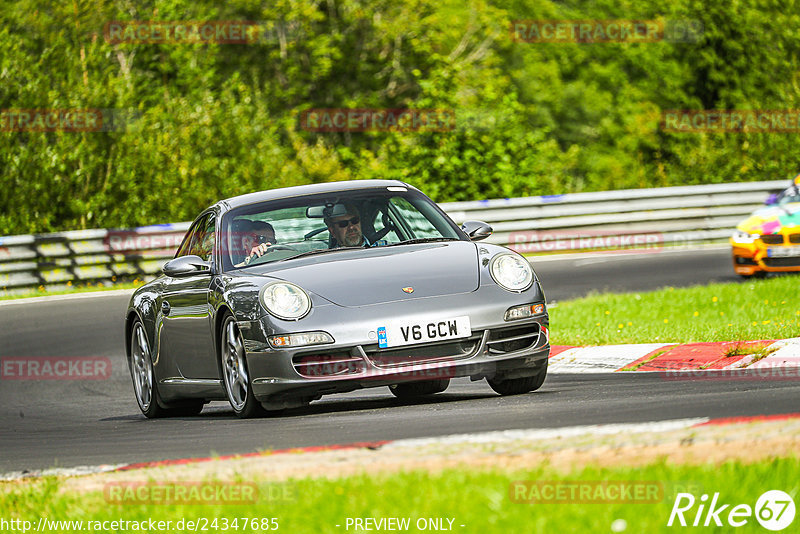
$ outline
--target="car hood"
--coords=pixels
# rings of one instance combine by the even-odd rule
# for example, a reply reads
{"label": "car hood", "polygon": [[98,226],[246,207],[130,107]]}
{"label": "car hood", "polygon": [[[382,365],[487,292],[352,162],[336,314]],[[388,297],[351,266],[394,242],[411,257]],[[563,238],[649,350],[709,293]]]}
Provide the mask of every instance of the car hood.
{"label": "car hood", "polygon": [[759,234],[764,235],[778,233],[782,228],[791,227],[800,227],[800,203],[789,203],[779,206],[768,206],[757,210],[749,217],[737,225],[737,229],[752,234]]}
{"label": "car hood", "polygon": [[[395,246],[336,252],[273,264],[261,274],[293,283],[338,305],[350,307],[471,292],[479,288],[479,268],[477,248],[473,243],[462,241],[453,242]],[[413,292],[407,293],[408,288],[413,288]]]}

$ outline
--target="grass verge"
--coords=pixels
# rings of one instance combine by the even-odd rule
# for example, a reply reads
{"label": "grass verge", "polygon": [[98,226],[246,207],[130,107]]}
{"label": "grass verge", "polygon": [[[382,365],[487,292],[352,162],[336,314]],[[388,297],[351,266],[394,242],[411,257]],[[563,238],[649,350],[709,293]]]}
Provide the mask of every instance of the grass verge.
{"label": "grass verge", "polygon": [[[724,522],[731,507],[742,503],[754,508],[759,495],[776,488],[797,496],[800,461],[796,458],[778,458],[749,463],[731,461],[718,465],[670,465],[661,460],[640,468],[588,466],[565,474],[544,465],[534,469],[513,471],[464,469],[453,469],[434,474],[422,471],[328,479],[323,478],[294,480],[278,485],[260,480],[240,480],[223,484],[257,485],[256,499],[249,504],[120,504],[109,489],[82,494],[59,492],[59,481],[50,479],[19,483],[4,490],[0,508],[0,519],[30,521],[34,528],[41,516],[51,521],[83,521],[82,530],[89,530],[91,520],[96,528],[108,521],[170,521],[172,527],[163,531],[223,531],[223,521],[231,531],[273,531],[274,520],[263,524],[263,518],[276,518],[279,532],[312,533],[356,531],[347,518],[408,519],[408,531],[419,531],[424,522],[430,531],[431,520],[451,531],[490,533],[529,532],[672,532],[676,527],[666,526],[678,492],[693,493],[697,504],[684,515],[689,525],[694,521],[701,495],[719,493],[719,504],[731,504],[721,518]],[[545,486],[562,487],[566,502],[521,502],[537,495],[532,489],[518,489],[517,481],[539,481],[540,496],[547,496]],[[657,488],[642,494],[619,494],[597,488],[597,480]],[[591,499],[602,496],[607,502],[572,502],[574,488],[592,487]],[[754,515],[736,532],[764,532]],[[65,532],[78,530],[62,525],[56,529],[51,523],[48,531]],[[117,531],[133,530],[129,524]],[[214,487],[214,481],[204,481],[205,485]],[[175,528],[182,519],[184,529]],[[197,528],[187,526],[191,520]]]}
{"label": "grass verge", "polygon": [[650,292],[619,294],[612,293],[596,294],[575,300],[560,302],[550,310],[551,342],[558,345],[598,345],[627,343],[673,342],[677,343],[777,339],[800,336],[800,302],[796,297],[799,278],[795,276],[784,276],[767,279],[744,282],[720,283],[688,288],[667,288]]}
{"label": "grass verge", "polygon": [[29,291],[17,294],[4,294],[0,291],[0,301],[21,299],[35,297],[44,297],[49,296],[73,294],[130,289],[134,289],[143,285],[146,281],[138,280],[125,283],[115,283],[111,285],[105,285],[101,282],[95,285],[89,284],[77,285],[67,289],[59,290],[32,289]]}

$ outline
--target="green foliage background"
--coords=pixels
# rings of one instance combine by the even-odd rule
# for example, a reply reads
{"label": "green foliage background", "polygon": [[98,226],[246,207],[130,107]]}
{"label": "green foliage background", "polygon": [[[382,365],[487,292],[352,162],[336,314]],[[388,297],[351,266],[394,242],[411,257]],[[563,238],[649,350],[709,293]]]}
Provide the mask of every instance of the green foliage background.
{"label": "green foliage background", "polygon": [[[139,118],[127,132],[0,132],[0,235],[82,228],[131,226],[192,219],[199,210],[221,198],[256,190],[341,179],[398,178],[420,187],[439,202],[597,190],[784,178],[797,173],[792,134],[677,134],[658,129],[662,109],[798,109],[800,9],[793,0],[598,0],[594,2],[533,0],[191,0],[4,0],[0,15],[0,109],[110,108],[136,111]],[[695,43],[531,44],[512,41],[509,29],[512,19],[656,19],[699,19],[705,32]],[[103,37],[103,25],[110,20],[254,20],[272,24],[275,38],[256,44],[110,44]],[[333,108],[454,108],[458,127],[448,132],[384,132],[314,133],[300,129],[298,116],[304,109]]]}

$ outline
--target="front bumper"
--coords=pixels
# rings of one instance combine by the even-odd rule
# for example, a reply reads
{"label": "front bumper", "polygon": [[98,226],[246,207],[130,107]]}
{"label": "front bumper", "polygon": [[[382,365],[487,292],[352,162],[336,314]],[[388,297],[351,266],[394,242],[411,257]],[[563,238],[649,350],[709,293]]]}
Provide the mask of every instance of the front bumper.
{"label": "front bumper", "polygon": [[[529,318],[511,321],[502,319],[507,308],[522,304],[544,303],[539,287],[535,290],[519,294],[501,293],[485,295],[492,298],[475,299],[475,293],[435,299],[431,302],[407,301],[377,305],[355,310],[334,305],[316,306],[313,315],[291,325],[280,325],[298,331],[324,331],[332,335],[336,342],[332,344],[295,348],[272,348],[266,341],[275,319],[255,321],[243,327],[253,394],[262,403],[276,407],[292,405],[291,399],[311,400],[325,394],[338,393],[405,382],[467,377],[477,380],[483,378],[516,378],[538,374],[546,364],[549,353],[549,318],[546,311]],[[445,318],[457,315],[469,315],[472,335],[466,338],[385,349],[380,349],[373,334],[378,326],[392,319],[419,316],[421,307],[428,314]],[[342,322],[343,315],[349,317],[350,321]]]}
{"label": "front bumper", "polygon": [[770,257],[769,249],[791,251],[800,250],[800,244],[788,243],[767,244],[760,240],[756,240],[752,243],[739,243],[731,240],[733,265],[735,273],[745,276],[749,276],[761,272],[787,272],[800,271],[800,256],[796,255],[780,257]]}

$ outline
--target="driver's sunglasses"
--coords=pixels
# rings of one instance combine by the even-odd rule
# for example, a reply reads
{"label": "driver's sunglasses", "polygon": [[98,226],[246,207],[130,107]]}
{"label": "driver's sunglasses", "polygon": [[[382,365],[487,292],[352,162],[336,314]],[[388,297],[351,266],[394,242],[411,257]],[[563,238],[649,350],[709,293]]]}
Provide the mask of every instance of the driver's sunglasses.
{"label": "driver's sunglasses", "polygon": [[269,235],[255,235],[256,239],[259,244],[261,244],[269,242],[274,242],[274,237],[273,237]]}
{"label": "driver's sunglasses", "polygon": [[361,218],[357,217],[350,218],[352,219],[334,222],[333,224],[339,227],[340,228],[346,228],[350,225],[356,225],[360,223],[360,219]]}

